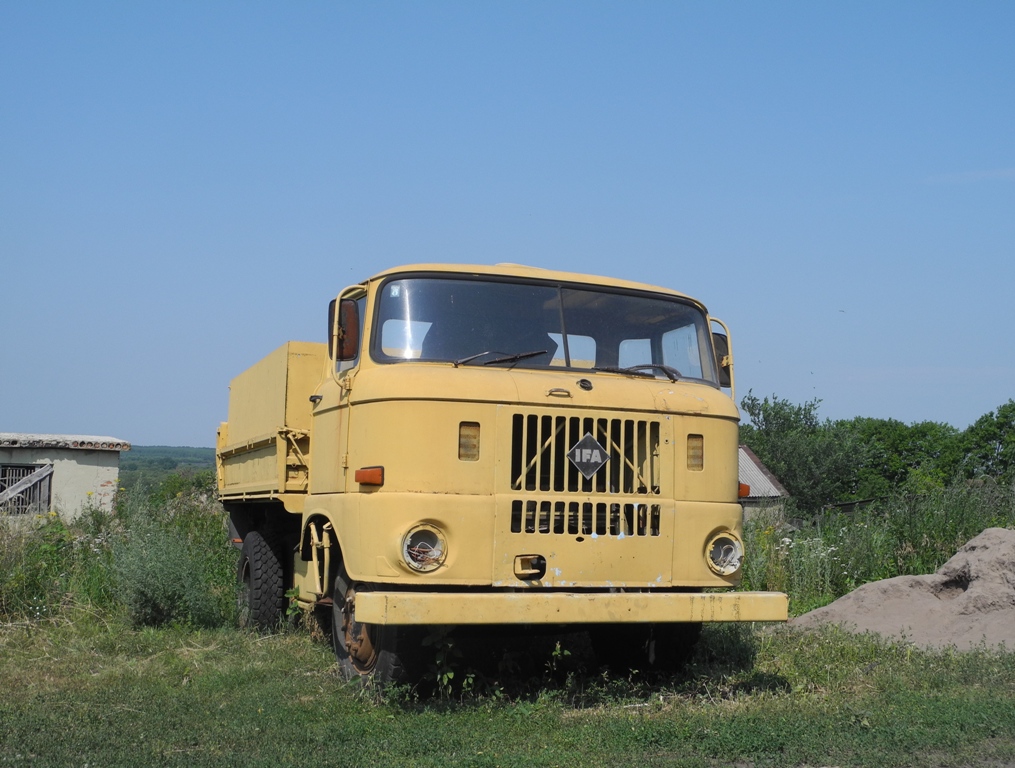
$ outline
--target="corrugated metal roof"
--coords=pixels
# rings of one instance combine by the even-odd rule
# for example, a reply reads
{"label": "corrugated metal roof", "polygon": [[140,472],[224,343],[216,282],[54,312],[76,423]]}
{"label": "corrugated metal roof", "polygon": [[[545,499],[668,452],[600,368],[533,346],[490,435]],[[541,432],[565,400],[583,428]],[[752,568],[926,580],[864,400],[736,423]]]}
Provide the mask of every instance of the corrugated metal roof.
{"label": "corrugated metal roof", "polygon": [[789,497],[788,493],[774,476],[747,446],[741,445],[738,453],[739,475],[739,482],[748,484],[751,492],[747,498],[770,498]]}
{"label": "corrugated metal roof", "polygon": [[0,448],[54,448],[88,450],[129,451],[131,447],[130,442],[116,438],[101,436],[38,434],[0,432]]}

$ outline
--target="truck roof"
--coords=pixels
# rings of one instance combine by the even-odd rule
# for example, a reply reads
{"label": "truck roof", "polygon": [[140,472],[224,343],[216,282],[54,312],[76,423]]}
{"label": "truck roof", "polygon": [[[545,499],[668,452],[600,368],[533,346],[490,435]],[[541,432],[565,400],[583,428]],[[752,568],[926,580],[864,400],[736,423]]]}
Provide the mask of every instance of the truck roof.
{"label": "truck roof", "polygon": [[398,266],[382,271],[371,277],[368,281],[379,280],[393,274],[400,274],[408,272],[427,272],[502,276],[616,287],[664,294],[688,300],[703,307],[699,301],[683,293],[667,288],[649,284],[602,276],[545,269],[531,266],[509,263],[500,263],[493,265],[485,265],[442,263],[424,263]]}

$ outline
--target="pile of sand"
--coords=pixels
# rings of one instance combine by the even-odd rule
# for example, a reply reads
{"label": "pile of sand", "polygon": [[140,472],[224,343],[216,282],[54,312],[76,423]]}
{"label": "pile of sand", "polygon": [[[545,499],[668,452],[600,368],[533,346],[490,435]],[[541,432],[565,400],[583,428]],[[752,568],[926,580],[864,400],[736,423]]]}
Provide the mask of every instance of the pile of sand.
{"label": "pile of sand", "polygon": [[955,646],[960,649],[968,649],[984,643],[989,647],[1005,646],[1005,650],[1015,651],[1015,531],[992,527],[970,540],[933,575],[897,577],[864,585],[829,605],[793,619],[789,624],[799,627],[811,627],[823,624],[838,624],[851,631],[870,631],[925,647]]}

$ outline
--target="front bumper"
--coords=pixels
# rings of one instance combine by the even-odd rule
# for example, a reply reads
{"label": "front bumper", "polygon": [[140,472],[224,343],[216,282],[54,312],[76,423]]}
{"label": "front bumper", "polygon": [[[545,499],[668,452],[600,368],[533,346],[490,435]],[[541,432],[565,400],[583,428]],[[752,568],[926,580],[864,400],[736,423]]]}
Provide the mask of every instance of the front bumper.
{"label": "front bumper", "polygon": [[356,595],[356,620],[372,624],[449,625],[520,624],[660,623],[681,622],[782,622],[788,619],[788,596],[777,592],[681,593],[650,593],[509,592],[474,594],[376,591],[359,591]]}

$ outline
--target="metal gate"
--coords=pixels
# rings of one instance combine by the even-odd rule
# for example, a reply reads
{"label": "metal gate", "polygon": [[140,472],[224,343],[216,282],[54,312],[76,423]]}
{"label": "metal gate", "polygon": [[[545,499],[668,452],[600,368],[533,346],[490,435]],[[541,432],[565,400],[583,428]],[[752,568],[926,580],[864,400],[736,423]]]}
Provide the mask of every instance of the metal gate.
{"label": "metal gate", "polygon": [[51,504],[51,484],[53,469],[52,463],[42,465],[0,465],[0,514],[11,515],[43,514],[49,511]]}

